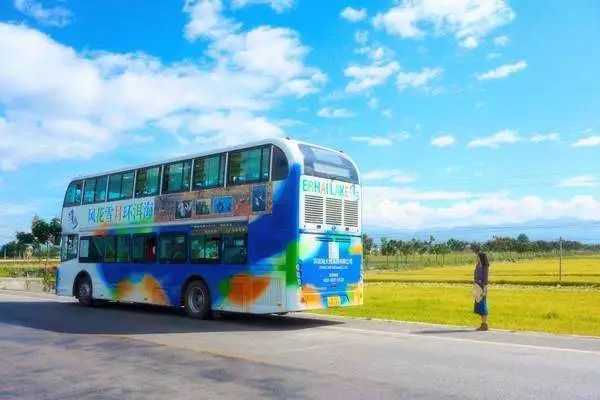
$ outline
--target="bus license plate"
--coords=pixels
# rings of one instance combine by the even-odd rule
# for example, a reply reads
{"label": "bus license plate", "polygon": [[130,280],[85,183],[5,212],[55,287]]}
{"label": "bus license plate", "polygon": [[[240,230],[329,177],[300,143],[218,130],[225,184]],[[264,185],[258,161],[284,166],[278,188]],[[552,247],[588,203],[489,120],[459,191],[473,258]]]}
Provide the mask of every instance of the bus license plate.
{"label": "bus license plate", "polygon": [[340,296],[329,296],[327,299],[327,303],[328,307],[340,306],[341,304],[341,300]]}

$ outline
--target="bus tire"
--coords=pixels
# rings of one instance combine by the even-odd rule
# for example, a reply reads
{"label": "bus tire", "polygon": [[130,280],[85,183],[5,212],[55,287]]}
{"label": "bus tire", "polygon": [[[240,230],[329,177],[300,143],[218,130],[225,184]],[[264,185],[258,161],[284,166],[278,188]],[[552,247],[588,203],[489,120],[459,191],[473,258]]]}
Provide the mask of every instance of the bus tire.
{"label": "bus tire", "polygon": [[210,295],[208,288],[202,280],[192,280],[186,287],[184,294],[184,309],[187,316],[196,319],[205,319],[209,318],[211,314]]}
{"label": "bus tire", "polygon": [[84,274],[77,279],[76,289],[75,293],[80,305],[84,306],[89,307],[93,305],[93,289],[92,282],[88,274]]}

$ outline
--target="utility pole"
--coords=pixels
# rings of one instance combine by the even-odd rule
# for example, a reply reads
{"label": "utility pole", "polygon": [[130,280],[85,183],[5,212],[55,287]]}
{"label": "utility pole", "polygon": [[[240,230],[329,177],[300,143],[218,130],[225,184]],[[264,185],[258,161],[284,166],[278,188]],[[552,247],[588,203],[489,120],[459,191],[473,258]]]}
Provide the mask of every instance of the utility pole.
{"label": "utility pole", "polygon": [[562,281],[562,268],[563,250],[563,242],[562,235],[559,240],[559,247],[560,251],[559,260],[559,285]]}

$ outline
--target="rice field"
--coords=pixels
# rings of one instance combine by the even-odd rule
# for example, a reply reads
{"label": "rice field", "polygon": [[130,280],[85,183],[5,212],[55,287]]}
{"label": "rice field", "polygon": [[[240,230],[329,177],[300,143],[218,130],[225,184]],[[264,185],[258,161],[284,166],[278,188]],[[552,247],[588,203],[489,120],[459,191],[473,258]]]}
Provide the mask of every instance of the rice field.
{"label": "rice field", "polygon": [[[600,256],[579,256],[564,259],[562,265],[562,278],[559,272],[559,258],[524,260],[516,262],[492,262],[490,269],[490,286],[488,298],[491,327],[503,329],[600,336]],[[382,271],[367,271],[366,278],[364,306],[324,310],[325,314],[469,326],[478,326],[479,316],[473,314],[473,301],[470,295],[473,272],[473,265],[416,268]]]}

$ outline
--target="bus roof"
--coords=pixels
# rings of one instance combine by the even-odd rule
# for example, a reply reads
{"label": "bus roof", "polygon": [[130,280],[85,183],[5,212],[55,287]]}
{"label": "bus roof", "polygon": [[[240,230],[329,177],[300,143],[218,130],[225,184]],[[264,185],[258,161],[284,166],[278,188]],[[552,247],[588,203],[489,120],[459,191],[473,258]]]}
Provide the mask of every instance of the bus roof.
{"label": "bus roof", "polygon": [[341,151],[307,142],[295,140],[288,138],[271,138],[258,141],[250,142],[238,145],[213,149],[202,152],[184,155],[179,157],[125,167],[111,170],[103,171],[97,173],[74,176],[70,182],[99,176],[108,175],[150,167],[158,165],[163,165],[185,160],[199,158],[205,156],[256,147],[269,144],[275,145],[281,148],[288,158],[299,160],[301,154],[297,149],[297,144],[303,144],[327,150],[341,153],[349,160],[353,163],[356,169],[356,164],[346,154]]}

